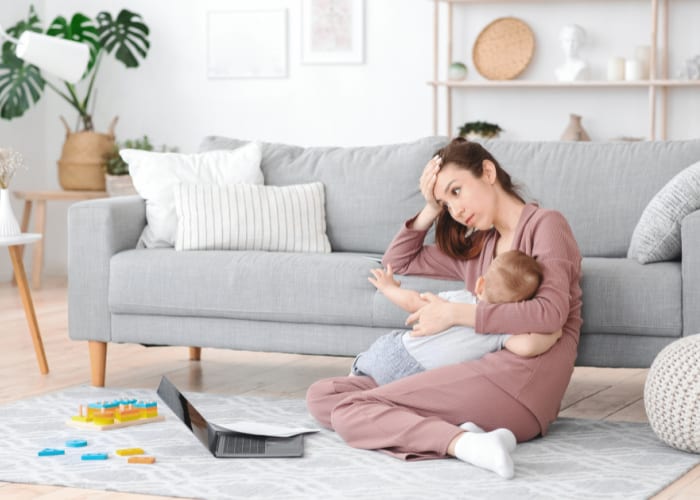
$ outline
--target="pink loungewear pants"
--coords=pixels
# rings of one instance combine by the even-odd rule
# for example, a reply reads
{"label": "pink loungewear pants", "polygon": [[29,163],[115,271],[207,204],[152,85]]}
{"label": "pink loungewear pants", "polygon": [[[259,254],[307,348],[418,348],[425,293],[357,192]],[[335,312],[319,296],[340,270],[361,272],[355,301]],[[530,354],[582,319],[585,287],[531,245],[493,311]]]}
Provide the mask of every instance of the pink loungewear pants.
{"label": "pink loungewear pants", "polygon": [[540,426],[534,415],[520,403],[466,363],[438,368],[404,378],[379,387],[371,377],[361,376],[338,377],[320,380],[309,387],[306,399],[309,412],[324,426],[334,430],[351,446],[364,449],[377,449],[406,460],[414,460],[446,457],[448,444],[463,431],[458,426],[465,422],[473,422],[488,431],[498,428],[506,428],[512,431],[519,442],[527,441],[540,434]]}

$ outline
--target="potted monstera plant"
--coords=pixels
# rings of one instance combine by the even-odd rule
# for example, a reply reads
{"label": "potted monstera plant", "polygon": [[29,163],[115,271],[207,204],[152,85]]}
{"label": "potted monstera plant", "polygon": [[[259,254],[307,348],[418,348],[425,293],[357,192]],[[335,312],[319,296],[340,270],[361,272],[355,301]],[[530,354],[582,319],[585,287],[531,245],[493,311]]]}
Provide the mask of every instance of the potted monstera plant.
{"label": "potted monstera plant", "polygon": [[31,6],[27,17],[6,30],[10,35],[17,38],[26,30],[85,43],[90,49],[89,63],[81,81],[75,84],[64,81],[57,84],[44,77],[39,69],[16,57],[10,40],[2,45],[2,59],[0,63],[0,117],[9,120],[20,117],[33,105],[39,101],[47,87],[57,94],[73,107],[79,116],[79,125],[72,131],[65,118],[61,117],[66,130],[66,138],[59,164],[59,182],[64,189],[92,190],[104,190],[105,186],[103,165],[106,156],[114,150],[114,129],[116,118],[111,123],[106,134],[95,132],[92,116],[94,96],[94,86],[102,58],[110,55],[127,68],[139,67],[140,60],[146,59],[150,46],[149,30],[140,15],[123,8],[114,18],[109,12],[102,11],[93,19],[81,13],[76,13],[70,18],[58,15],[44,32],[35,9]]}

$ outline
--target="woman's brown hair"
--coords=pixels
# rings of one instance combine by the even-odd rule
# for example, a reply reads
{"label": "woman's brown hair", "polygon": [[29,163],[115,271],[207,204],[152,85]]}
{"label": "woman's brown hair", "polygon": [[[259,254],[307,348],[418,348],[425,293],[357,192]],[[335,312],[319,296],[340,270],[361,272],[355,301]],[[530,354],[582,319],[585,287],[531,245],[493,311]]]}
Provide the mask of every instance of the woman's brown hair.
{"label": "woman's brown hair", "polygon": [[[480,143],[470,142],[461,137],[457,137],[436,153],[440,157],[442,166],[452,164],[469,171],[478,179],[483,175],[483,160],[488,160],[495,165],[497,181],[506,193],[525,203],[510,176],[500,165],[497,161]],[[486,238],[491,231],[479,231],[470,229],[466,226],[454,220],[445,207],[437,219],[435,238],[438,248],[451,257],[462,260],[468,260],[475,257],[481,253]]]}

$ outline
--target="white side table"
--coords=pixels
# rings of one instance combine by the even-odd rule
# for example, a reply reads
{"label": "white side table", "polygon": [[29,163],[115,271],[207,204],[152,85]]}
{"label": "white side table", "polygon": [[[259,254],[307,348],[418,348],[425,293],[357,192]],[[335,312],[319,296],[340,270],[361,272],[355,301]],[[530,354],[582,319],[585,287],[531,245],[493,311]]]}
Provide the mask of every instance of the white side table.
{"label": "white side table", "polygon": [[7,246],[9,250],[15,276],[17,280],[18,288],[24,308],[34,347],[41,374],[47,374],[49,370],[37,321],[32,299],[25,272],[22,259],[21,249],[24,245],[34,243],[40,240],[43,235],[35,233],[23,233],[16,236],[10,237],[0,237],[0,246]]}

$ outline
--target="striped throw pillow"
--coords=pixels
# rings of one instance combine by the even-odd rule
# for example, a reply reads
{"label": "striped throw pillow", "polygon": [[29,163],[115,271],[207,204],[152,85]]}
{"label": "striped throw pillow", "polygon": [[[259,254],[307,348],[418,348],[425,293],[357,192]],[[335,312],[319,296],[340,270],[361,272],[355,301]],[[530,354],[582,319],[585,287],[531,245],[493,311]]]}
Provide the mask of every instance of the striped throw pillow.
{"label": "striped throw pillow", "polygon": [[175,250],[255,250],[289,252],[331,252],[330,243],[326,234],[325,204],[324,187],[321,182],[307,184],[284,186],[272,186],[248,184],[234,184],[225,186],[190,184],[180,184],[175,187],[175,203],[178,222]]}

